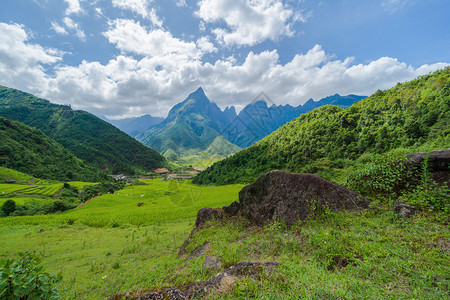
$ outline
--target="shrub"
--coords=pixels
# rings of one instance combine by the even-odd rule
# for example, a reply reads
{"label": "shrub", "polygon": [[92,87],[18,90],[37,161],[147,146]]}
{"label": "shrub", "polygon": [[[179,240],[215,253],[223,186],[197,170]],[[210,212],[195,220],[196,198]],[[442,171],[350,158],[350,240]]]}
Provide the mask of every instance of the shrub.
{"label": "shrub", "polygon": [[420,184],[419,184],[410,192],[404,194],[401,198],[405,201],[409,203],[414,205],[419,208],[433,211],[442,212],[448,217],[450,214],[450,204],[448,200],[450,197],[450,190],[448,186],[446,185],[439,186],[431,177],[431,175],[428,169],[428,155],[424,160],[422,164],[422,168]]}
{"label": "shrub", "polygon": [[350,188],[362,194],[373,197],[380,196],[399,196],[403,190],[407,189],[417,181],[417,171],[407,159],[405,154],[392,152],[384,155],[372,155],[370,158],[364,157],[365,162],[352,171],[347,179],[346,185]]}
{"label": "shrub", "polygon": [[8,216],[13,213],[16,209],[16,205],[15,201],[10,199],[11,200],[7,200],[2,206],[2,210],[6,216]]}
{"label": "shrub", "polygon": [[43,272],[42,266],[39,266],[40,260],[35,254],[27,253],[18,253],[22,258],[18,261],[8,260],[0,263],[0,299],[59,299],[60,297],[56,287],[61,279],[55,276],[55,275]]}

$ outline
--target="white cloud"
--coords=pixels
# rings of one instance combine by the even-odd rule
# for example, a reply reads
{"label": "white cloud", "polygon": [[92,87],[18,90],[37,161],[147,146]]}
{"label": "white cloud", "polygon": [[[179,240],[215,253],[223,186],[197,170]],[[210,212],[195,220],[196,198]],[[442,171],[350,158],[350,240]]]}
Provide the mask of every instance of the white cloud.
{"label": "white cloud", "polygon": [[104,65],[94,62],[84,62],[76,67],[62,67],[58,69],[55,76],[48,83],[49,88],[45,94],[46,98],[56,101],[63,99],[74,107],[113,117],[127,117],[145,114],[165,116],[171,107],[182,100],[199,86],[203,87],[210,99],[223,107],[233,105],[241,108],[262,91],[278,104],[301,104],[311,97],[317,100],[321,98],[335,93],[369,95],[379,89],[390,88],[400,81],[406,81],[448,65],[444,63],[423,66],[416,69],[393,58],[384,57],[366,64],[352,64],[353,58],[338,60],[329,55],[319,46],[315,46],[305,54],[297,54],[289,63],[281,64],[276,50],[257,53],[250,52],[242,64],[237,63],[235,59],[218,60],[214,63],[204,63],[199,60],[176,60],[176,55],[169,53],[164,56],[137,59],[126,56],[120,56]]}
{"label": "white cloud", "polygon": [[204,36],[200,38],[199,38],[196,43],[200,51],[204,53],[213,53],[218,52],[218,50],[210,40],[210,37]]}
{"label": "white cloud", "polygon": [[83,11],[81,7],[80,2],[79,0],[63,0],[68,4],[68,8],[66,10],[66,15],[77,14]]}
{"label": "white cloud", "polygon": [[67,28],[71,29],[71,30],[75,31],[76,35],[80,40],[84,41],[86,40],[86,36],[84,32],[80,27],[79,24],[74,22],[71,18],[67,17],[66,16],[63,20],[63,21]]}
{"label": "white cloud", "polygon": [[52,27],[51,27],[56,33],[64,35],[67,35],[68,33],[65,28],[60,25],[56,22],[52,22]]}
{"label": "white cloud", "polygon": [[154,0],[112,0],[113,6],[121,9],[128,10],[136,13],[144,18],[149,19],[154,25],[158,27],[162,27],[163,23],[156,13],[156,10],[153,8],[149,9],[149,4]]}
{"label": "white cloud", "polygon": [[187,5],[186,0],[178,0],[176,4],[178,7],[186,7]]}
{"label": "white cloud", "polygon": [[57,62],[61,59],[62,53],[54,49],[46,49],[39,45],[30,43],[29,36],[22,26],[23,25],[0,23],[0,39],[3,43],[0,43],[0,84],[10,87],[18,88],[26,91],[38,93],[46,89],[47,77],[44,66],[52,64]]}
{"label": "white cloud", "polygon": [[170,55],[175,55],[187,59],[196,58],[199,56],[199,52],[195,43],[191,42],[186,42],[177,38],[173,37],[171,33],[160,29],[152,30],[148,31],[137,22],[125,19],[120,19],[110,22],[108,31],[103,34],[107,37],[110,43],[115,44],[117,48],[123,52],[134,53],[142,55],[146,55],[152,57],[160,57]]}
{"label": "white cloud", "polygon": [[285,4],[280,0],[201,0],[199,3],[199,8],[196,13],[203,21],[211,23],[221,22],[225,22],[228,28],[222,28],[218,27],[212,30],[218,40],[226,45],[254,45],[268,39],[272,40],[276,40],[283,36],[291,36],[295,33],[292,27],[294,22],[307,20],[301,16],[300,12],[294,12],[292,8]]}
{"label": "white cloud", "polygon": [[[233,105],[241,108],[262,91],[278,104],[298,105],[310,98],[319,99],[334,93],[370,95],[378,89],[390,88],[398,82],[406,81],[449,65],[445,63],[428,64],[415,68],[394,58],[383,57],[366,64],[354,64],[351,57],[340,60],[328,54],[318,44],[306,53],[299,53],[288,63],[280,63],[277,50],[256,53],[250,52],[242,63],[231,57],[210,63],[201,61],[202,55],[209,52],[214,52],[215,48],[206,35],[195,42],[186,42],[161,29],[147,31],[134,21],[126,20],[117,20],[110,24],[110,30],[104,35],[124,53],[104,64],[84,61],[78,66],[53,65],[61,60],[62,53],[31,43],[29,36],[21,25],[0,23],[0,75],[0,84],[28,91],[57,103],[71,104],[75,109],[82,109],[112,117],[127,117],[145,114],[165,116],[170,108],[201,85],[211,100],[223,107]],[[132,57],[130,53],[142,54],[141,58]],[[45,66],[54,66],[50,73]]]}

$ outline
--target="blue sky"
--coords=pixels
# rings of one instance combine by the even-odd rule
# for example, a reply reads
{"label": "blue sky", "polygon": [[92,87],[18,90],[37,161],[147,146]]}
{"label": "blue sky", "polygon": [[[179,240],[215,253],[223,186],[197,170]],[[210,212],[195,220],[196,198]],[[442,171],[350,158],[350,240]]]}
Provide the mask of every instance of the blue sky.
{"label": "blue sky", "polygon": [[170,108],[199,86],[203,87],[209,98],[223,108],[234,104],[239,110],[263,90],[276,104],[300,105],[310,98],[317,100],[334,93],[369,95],[378,89],[385,89],[448,65],[450,61],[450,0],[337,0],[333,1],[291,0],[110,0],[1,0],[0,8],[0,84],[30,92],[49,100],[113,118],[118,118],[150,114],[156,116],[165,116]]}

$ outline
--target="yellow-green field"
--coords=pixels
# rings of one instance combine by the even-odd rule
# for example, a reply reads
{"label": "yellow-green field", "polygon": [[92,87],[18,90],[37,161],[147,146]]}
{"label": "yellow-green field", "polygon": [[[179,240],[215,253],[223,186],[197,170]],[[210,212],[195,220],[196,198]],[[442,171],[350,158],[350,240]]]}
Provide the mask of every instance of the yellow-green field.
{"label": "yellow-green field", "polygon": [[[104,195],[93,199],[83,207],[59,214],[0,218],[0,258],[17,257],[17,252],[36,251],[44,257],[43,263],[48,270],[54,273],[61,273],[63,277],[62,290],[63,298],[92,299],[102,299],[114,292],[148,285],[161,284],[169,273],[169,265],[177,263],[175,256],[178,247],[188,235],[194,223],[197,211],[204,206],[217,207],[227,205],[238,199],[238,192],[243,185],[237,185],[214,187],[200,187],[184,182],[156,180],[146,180],[147,185],[129,186],[113,194]],[[12,198],[20,204],[34,198]],[[139,208],[138,203],[144,203]]]}
{"label": "yellow-green field", "polygon": [[[397,219],[390,207],[376,206],[361,213],[329,213],[319,218],[288,228],[276,223],[262,228],[250,226],[242,219],[224,222],[216,221],[205,228],[194,232],[187,248],[188,253],[200,246],[209,243],[206,253],[195,258],[178,257],[178,251],[193,229],[197,211],[203,207],[221,207],[237,200],[242,184],[216,187],[201,187],[185,183],[157,180],[146,180],[147,185],[128,186],[117,192],[92,199],[84,207],[59,214],[0,218],[0,259],[17,258],[17,252],[34,251],[43,258],[42,263],[46,271],[62,275],[63,280],[59,287],[62,299],[105,299],[112,294],[139,289],[159,289],[175,285],[201,281],[213,276],[203,266],[206,254],[221,257],[224,268],[241,261],[276,261],[282,264],[274,274],[255,279],[240,279],[230,293],[209,295],[221,299],[424,299],[445,299],[449,297],[450,275],[448,244],[450,234],[446,225],[423,212],[408,220]],[[347,260],[348,265],[332,267],[336,257]]]}

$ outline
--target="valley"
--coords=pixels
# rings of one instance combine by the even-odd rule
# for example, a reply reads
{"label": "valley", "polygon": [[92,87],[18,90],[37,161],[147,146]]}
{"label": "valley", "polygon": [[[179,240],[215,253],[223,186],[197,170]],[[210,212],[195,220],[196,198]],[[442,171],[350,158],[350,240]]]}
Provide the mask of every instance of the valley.
{"label": "valley", "polygon": [[[8,289],[14,285],[17,293],[28,293],[37,286],[17,283],[26,276],[6,277],[17,271],[8,268],[8,258],[18,262],[23,252],[28,264],[32,253],[38,257],[45,271],[58,276],[48,299],[133,299],[177,291],[188,294],[242,263],[269,263],[277,267],[271,271],[258,267],[218,283],[206,292],[196,292],[197,298],[344,299],[350,298],[381,299],[415,298],[420,299],[440,299],[448,296],[450,196],[448,177],[450,138],[450,67],[435,72],[356,101],[336,95],[322,100],[324,104],[284,124],[274,125],[261,132],[261,139],[243,149],[220,134],[231,120],[199,89],[173,108],[166,119],[137,137],[154,145],[157,151],[140,143],[111,125],[88,113],[58,106],[20,91],[3,88],[0,100],[0,162],[0,259],[5,261],[0,270],[0,292],[14,300]],[[249,116],[256,109],[283,109],[256,101],[246,110]],[[336,204],[339,197],[351,204],[360,201],[361,207],[345,209]],[[207,169],[199,172],[193,169],[194,165]],[[97,127],[107,135],[93,133]],[[248,140],[243,130],[240,141]],[[343,108],[332,104],[342,100]],[[201,211],[212,213],[203,218]],[[229,117],[234,109],[227,109]]]}

